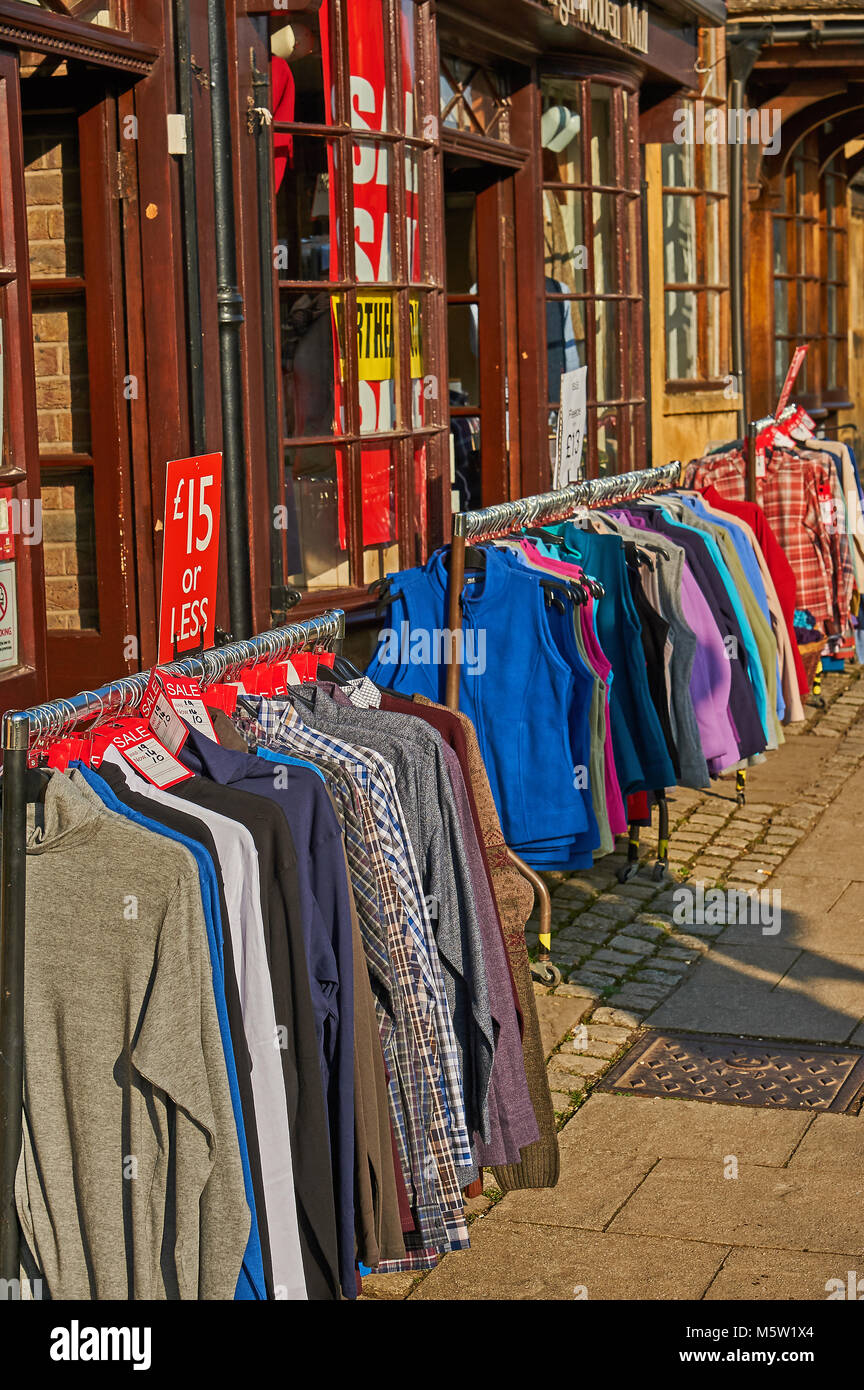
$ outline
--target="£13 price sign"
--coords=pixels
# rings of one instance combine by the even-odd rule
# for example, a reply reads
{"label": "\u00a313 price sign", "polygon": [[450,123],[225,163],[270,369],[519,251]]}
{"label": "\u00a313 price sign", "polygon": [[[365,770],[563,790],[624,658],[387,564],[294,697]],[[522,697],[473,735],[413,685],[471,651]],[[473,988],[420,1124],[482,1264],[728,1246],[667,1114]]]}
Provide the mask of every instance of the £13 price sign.
{"label": "\u00a313 price sign", "polygon": [[167,469],[158,658],[159,663],[169,662],[184,653],[213,645],[221,505],[222,454],[212,454],[168,462]]}

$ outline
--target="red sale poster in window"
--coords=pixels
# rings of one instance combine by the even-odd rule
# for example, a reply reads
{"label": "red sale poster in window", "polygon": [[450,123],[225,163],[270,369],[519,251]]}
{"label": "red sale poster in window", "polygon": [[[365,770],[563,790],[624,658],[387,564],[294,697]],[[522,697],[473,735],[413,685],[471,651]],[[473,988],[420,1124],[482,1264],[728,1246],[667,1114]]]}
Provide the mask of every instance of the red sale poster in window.
{"label": "red sale poster in window", "polygon": [[[352,0],[346,11],[350,80],[350,123],[357,136],[352,143],[352,191],[355,270],[358,283],[371,286],[393,280],[390,201],[392,151],[384,144],[363,138],[363,133],[388,131],[388,94],[382,0]],[[386,432],[396,428],[398,379],[394,298],[386,292],[360,290],[357,295],[356,326],[361,434]],[[395,539],[395,463],[390,448],[369,446],[361,452],[361,516],[364,547],[390,543]],[[419,278],[418,158],[411,152],[405,158],[405,227],[411,280]],[[414,135],[413,12],[403,7],[401,22],[402,79],[405,97],[404,133]],[[413,385],[415,423],[423,423],[420,411],[422,367],[420,297],[410,300],[410,373]],[[340,300],[334,298],[335,415],[344,430],[344,325]],[[340,547],[347,547],[345,492],[346,451],[337,449]],[[334,79],[330,42],[321,42],[328,124],[334,122]],[[336,159],[331,145],[329,152],[330,229],[340,228]],[[330,276],[335,280],[350,274],[341,244],[331,257]],[[331,33],[331,0],[324,0],[319,16],[322,40]]]}
{"label": "red sale poster in window", "polygon": [[218,453],[168,462],[166,470],[166,492],[159,631],[158,663],[167,663],[189,651],[213,646],[221,505],[222,455]]}

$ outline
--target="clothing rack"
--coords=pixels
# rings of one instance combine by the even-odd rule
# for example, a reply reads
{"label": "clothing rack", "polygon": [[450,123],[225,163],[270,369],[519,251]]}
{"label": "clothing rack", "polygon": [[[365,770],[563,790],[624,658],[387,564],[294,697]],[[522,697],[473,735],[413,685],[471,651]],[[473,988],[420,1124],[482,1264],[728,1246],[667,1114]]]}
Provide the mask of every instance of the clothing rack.
{"label": "clothing rack", "polygon": [[[7,1280],[6,1297],[16,1288],[19,1275],[19,1233],[14,1198],[14,1182],[20,1151],[23,1110],[23,1058],[27,787],[28,751],[50,737],[63,737],[85,724],[91,729],[111,717],[133,712],[139,706],[151,675],[149,670],[117,680],[95,691],[85,691],[69,699],[54,700],[28,710],[7,712],[3,717],[2,842],[0,849],[0,1279]],[[178,676],[196,677],[205,688],[242,669],[310,649],[332,648],[338,655],[345,633],[345,612],[335,609],[315,618],[273,629],[247,640],[239,641],[167,664],[159,669]]]}
{"label": "clothing rack", "polygon": [[[580,508],[600,508],[678,485],[682,464],[677,460],[659,467],[576,482],[562,489],[453,515],[449,573],[448,618],[451,645],[445,700],[449,709],[458,711],[459,703],[462,612],[460,600],[465,578],[466,543],[507,537],[527,526],[564,520]],[[561,974],[551,963],[551,897],[543,879],[508,846],[507,853],[512,864],[530,881],[537,897],[540,915],[538,961],[532,968],[533,978],[544,984],[560,984]],[[664,792],[657,791],[659,818],[658,879],[668,863],[668,810]],[[622,882],[634,874],[638,865],[639,827],[631,825],[629,832],[628,864],[618,873]]]}

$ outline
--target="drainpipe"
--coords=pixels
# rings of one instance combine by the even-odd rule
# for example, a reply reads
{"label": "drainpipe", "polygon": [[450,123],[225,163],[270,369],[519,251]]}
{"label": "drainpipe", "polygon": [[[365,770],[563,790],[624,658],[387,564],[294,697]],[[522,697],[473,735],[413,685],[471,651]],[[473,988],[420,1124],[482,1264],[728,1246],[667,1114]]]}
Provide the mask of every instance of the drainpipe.
{"label": "drainpipe", "polygon": [[[249,113],[249,128],[255,134],[258,207],[258,223],[263,361],[264,412],[268,484],[271,518],[275,516],[275,508],[283,503],[281,434],[278,407],[277,367],[279,359],[273,284],[272,203],[272,153],[268,107],[270,92],[270,72],[259,70],[252,49],[250,55],[254,104]],[[284,622],[288,610],[299,602],[302,596],[298,590],[285,584],[281,532],[270,524],[270,600],[271,618],[274,623]]]}
{"label": "drainpipe", "polygon": [[[744,319],[745,299],[743,242],[744,192],[744,167],[743,146],[736,142],[729,148],[730,288],[732,368],[742,402],[738,411],[738,436],[744,438],[748,418],[749,392],[746,378],[745,333]],[[769,33],[767,29],[760,28],[737,34],[733,39],[727,37],[727,60],[730,79],[728,90],[728,108],[743,108],[746,84]]]}
{"label": "drainpipe", "polygon": [[226,7],[221,0],[207,0],[211,88],[211,104],[217,282],[223,439],[223,473],[228,561],[228,593],[232,633],[237,639],[251,636],[253,627],[251,586],[249,522],[245,464],[242,361],[240,327],[244,321],[243,302],[238,286]]}
{"label": "drainpipe", "polygon": [[206,424],[203,361],[203,347],[198,242],[197,202],[192,93],[192,66],[188,0],[175,0],[175,25],[179,107],[186,123],[187,151],[181,160],[183,244],[186,290],[186,313],[189,362],[190,445],[192,454],[202,454],[206,448]]}

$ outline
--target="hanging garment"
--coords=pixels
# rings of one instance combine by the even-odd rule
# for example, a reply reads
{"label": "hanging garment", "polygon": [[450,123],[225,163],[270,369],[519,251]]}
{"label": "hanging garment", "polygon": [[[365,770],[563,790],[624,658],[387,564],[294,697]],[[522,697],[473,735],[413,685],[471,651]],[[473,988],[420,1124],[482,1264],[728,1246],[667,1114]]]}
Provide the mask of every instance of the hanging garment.
{"label": "hanging garment", "polygon": [[233,1299],[249,1237],[250,1214],[211,977],[198,871],[191,853],[105,809],[94,794],[56,772],[47,784],[40,823],[28,807],[24,1124],[15,1195],[23,1240],[53,1299]]}
{"label": "hanging garment", "polygon": [[[462,597],[466,651],[473,653],[473,664],[467,664],[460,686],[460,706],[474,724],[508,844],[522,845],[559,838],[568,842],[587,829],[586,809],[573,777],[574,758],[568,735],[568,716],[573,697],[573,676],[554,645],[549,629],[542,590],[531,575],[515,569],[502,557],[489,550],[484,574],[466,582]],[[440,701],[445,694],[446,664],[422,664],[416,659],[425,634],[426,649],[443,633],[438,649],[446,647],[447,574],[442,553],[435,554],[422,569],[395,575],[389,627],[366,674],[378,684],[402,694],[424,694]],[[400,651],[400,634],[410,632],[421,639],[414,653]],[[543,766],[541,780],[533,770]]]}
{"label": "hanging garment", "polygon": [[[256,1091],[256,1115],[268,1128],[269,1173],[264,1174],[276,1298],[335,1298],[339,1288],[332,1176],[315,1026],[297,895],[296,861],[283,815],[262,799],[231,788],[218,788],[196,775],[163,791],[139,777],[114,748],[108,748],[103,765],[113,761],[134,791],[176,804],[205,820],[216,842],[226,887],[235,887],[231,931],[238,973],[249,977],[247,1036],[253,1059],[253,1085],[259,1067],[266,1096],[259,1105]],[[297,1269],[295,1252],[298,1233],[303,1271]]]}
{"label": "hanging garment", "polygon": [[244,1300],[273,1298],[272,1269],[266,1220],[259,1223],[257,1213],[266,1211],[251,1078],[251,1061],[244,1033],[238,987],[231,951],[224,952],[223,925],[228,917],[215,843],[207,828],[187,815],[135,796],[127,790],[125,800],[113,791],[107,780],[81,764],[70,779],[77,787],[84,781],[107,809],[125,815],[133,824],[162,835],[188,849],[197,865],[210,952],[214,993],[241,1156],[247,1200],[251,1214],[250,1234],[235,1298]]}

